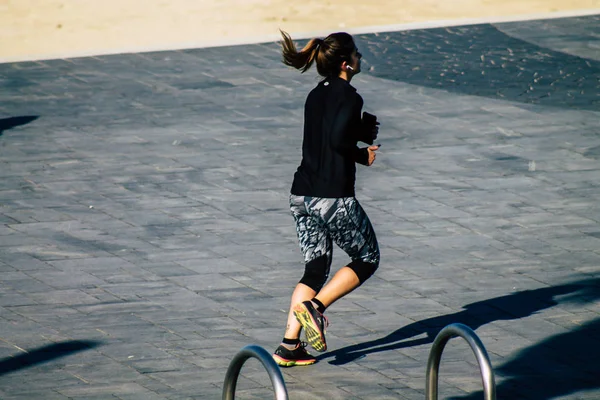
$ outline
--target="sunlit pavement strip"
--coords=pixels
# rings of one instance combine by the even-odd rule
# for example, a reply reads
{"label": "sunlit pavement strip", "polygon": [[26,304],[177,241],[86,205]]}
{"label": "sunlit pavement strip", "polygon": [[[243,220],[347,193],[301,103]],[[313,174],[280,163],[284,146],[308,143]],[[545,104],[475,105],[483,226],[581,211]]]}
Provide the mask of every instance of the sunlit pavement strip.
{"label": "sunlit pavement strip", "polygon": [[[228,362],[241,347],[254,342],[272,352],[282,336],[290,294],[303,269],[287,201],[290,182],[300,156],[303,99],[317,81],[313,72],[301,75],[282,66],[276,43],[232,47],[1,64],[0,121],[0,399],[219,399]],[[381,150],[375,167],[359,169],[357,194],[372,219],[380,241],[383,262],[375,278],[329,309],[328,347],[315,366],[283,370],[291,399],[424,399],[426,360],[436,331],[451,322],[463,322],[477,331],[494,363],[499,399],[597,399],[600,395],[600,286],[599,126],[600,117],[600,17],[586,17],[358,35],[357,40],[365,58],[364,73],[353,82],[365,99],[366,108],[381,117]],[[440,396],[463,400],[482,398],[475,359],[465,342],[455,339],[444,351],[441,368]],[[249,362],[238,385],[239,398],[268,399],[270,383],[260,364]],[[347,262],[338,251],[335,266]]]}

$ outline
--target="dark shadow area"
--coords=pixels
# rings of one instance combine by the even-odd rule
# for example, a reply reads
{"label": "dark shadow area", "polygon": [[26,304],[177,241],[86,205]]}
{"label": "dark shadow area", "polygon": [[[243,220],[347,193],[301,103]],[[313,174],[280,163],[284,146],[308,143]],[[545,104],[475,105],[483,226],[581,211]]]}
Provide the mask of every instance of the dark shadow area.
{"label": "dark shadow area", "polygon": [[[426,319],[410,324],[399,329],[382,338],[345,347],[327,353],[318,357],[319,360],[334,357],[329,363],[336,365],[342,365],[365,356],[368,354],[432,343],[441,329],[452,323],[462,323],[475,330],[479,327],[492,322],[502,320],[516,320],[530,316],[540,311],[562,303],[583,304],[600,300],[600,278],[544,288],[517,292],[504,296],[490,299],[466,305],[463,311],[451,314]],[[425,337],[415,338],[424,334]]]}
{"label": "dark shadow area", "polygon": [[[600,110],[600,79],[600,62],[549,49],[509,36],[490,24],[454,27],[359,35],[356,39],[365,61],[364,69],[367,73],[381,78],[468,95],[473,95],[524,103],[576,109]],[[571,35],[557,36],[557,46],[574,46],[579,41],[592,41],[600,32],[600,25],[597,17],[583,17],[573,23],[589,25],[588,34],[582,37]]]}
{"label": "dark shadow area", "polygon": [[0,360],[0,376],[6,374],[61,358],[77,352],[93,349],[101,344],[101,342],[95,341],[69,341],[67,342],[57,343],[39,348],[26,353]]}
{"label": "dark shadow area", "polygon": [[[494,370],[497,376],[501,376],[505,378],[497,387],[497,398],[508,399],[524,399],[547,400],[557,398],[582,391],[600,388],[600,365],[598,361],[600,354],[600,317],[585,324],[570,332],[554,336],[523,350],[514,358]],[[478,392],[465,396],[452,398],[456,400],[473,400],[482,398],[482,392]]]}
{"label": "dark shadow area", "polygon": [[21,116],[17,117],[12,117],[0,119],[0,137],[6,129],[8,130],[18,126],[25,125],[39,118],[39,116]]}

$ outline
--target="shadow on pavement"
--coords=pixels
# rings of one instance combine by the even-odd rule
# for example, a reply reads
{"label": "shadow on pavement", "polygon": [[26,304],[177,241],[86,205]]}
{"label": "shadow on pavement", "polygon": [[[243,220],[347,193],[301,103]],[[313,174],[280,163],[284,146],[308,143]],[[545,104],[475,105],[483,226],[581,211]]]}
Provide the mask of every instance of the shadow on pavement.
{"label": "shadow on pavement", "polygon": [[[357,43],[365,58],[365,69],[370,74],[381,78],[468,95],[480,96],[520,103],[536,104],[564,108],[594,110],[600,110],[600,82],[597,78],[600,74],[600,62],[591,58],[584,58],[542,47],[508,35],[490,24],[382,33],[375,35],[357,35]],[[600,30],[596,17],[581,18],[581,23],[589,25],[589,40],[593,41]],[[558,39],[566,46],[572,42],[572,37],[566,36]]]}
{"label": "shadow on pavement", "polygon": [[[494,370],[502,376],[509,377],[497,387],[499,398],[540,399],[548,399],[587,389],[594,389],[600,387],[600,368],[597,363],[600,353],[600,319],[595,319],[570,332],[554,336],[523,350],[512,360]],[[518,320],[559,304],[583,304],[597,302],[600,298],[600,279],[589,279],[546,288],[523,291],[466,305],[463,311],[419,321],[401,328],[382,338],[341,348],[317,357],[319,360],[334,357],[329,363],[335,365],[342,365],[365,356],[368,354],[432,343],[441,329],[452,323],[462,323],[474,329],[489,323],[500,320]],[[460,399],[471,400],[482,397],[481,393]],[[427,335],[423,338],[410,339],[423,334]]]}
{"label": "shadow on pavement", "polygon": [[100,345],[102,342],[94,341],[69,341],[67,342],[57,343],[45,346],[31,351],[25,354],[21,354],[14,357],[11,357],[0,360],[0,376],[6,374],[41,364],[78,352],[92,349]]}
{"label": "shadow on pavement", "polygon": [[[527,317],[535,313],[561,303],[573,303],[580,304],[600,300],[600,279],[587,280],[552,287],[516,292],[511,294],[474,303],[464,306],[464,310],[456,313],[430,318],[412,323],[397,330],[382,338],[345,347],[332,351],[318,357],[322,359],[334,357],[330,364],[342,365],[362,357],[368,354],[432,343],[441,329],[452,323],[462,323],[475,330],[479,327],[498,320],[515,320]],[[425,338],[410,339],[423,334],[427,334]]]}
{"label": "shadow on pavement", "polygon": [[12,117],[0,119],[0,137],[5,130],[11,129],[15,127],[27,124],[39,118],[39,116],[20,116],[16,117]]}
{"label": "shadow on pavement", "polygon": [[[600,354],[600,317],[584,324],[573,331],[553,336],[539,343],[521,351],[512,359],[494,370],[497,376],[505,378],[497,387],[497,397],[508,399],[525,399],[548,400],[587,390],[600,388],[600,365],[598,361]],[[482,392],[478,392],[462,397],[453,397],[453,400],[473,400],[482,398]]]}

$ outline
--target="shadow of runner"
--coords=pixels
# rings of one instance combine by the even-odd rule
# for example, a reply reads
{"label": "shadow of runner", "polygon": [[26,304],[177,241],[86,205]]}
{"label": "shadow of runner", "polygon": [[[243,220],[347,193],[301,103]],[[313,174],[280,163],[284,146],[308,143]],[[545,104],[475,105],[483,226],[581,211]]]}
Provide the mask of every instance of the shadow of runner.
{"label": "shadow of runner", "polygon": [[0,119],[0,137],[5,130],[11,129],[15,127],[27,124],[39,118],[39,116],[20,116],[16,117],[12,117]]}
{"label": "shadow of runner", "polygon": [[[498,398],[548,400],[587,390],[600,388],[600,365],[598,361],[600,354],[600,318],[586,323],[570,332],[553,336],[519,352],[514,358],[494,370],[496,374],[506,378],[496,388]],[[453,397],[452,400],[473,400],[482,398],[482,392],[478,392],[462,397]]]}
{"label": "shadow of runner", "polygon": [[27,353],[7,358],[0,360],[0,376],[6,374],[36,365],[45,363],[55,359],[64,357],[74,353],[91,349],[101,345],[101,342],[95,341],[69,341],[67,342],[57,343],[45,346],[31,351]]}
{"label": "shadow of runner", "polygon": [[[521,291],[507,295],[470,304],[462,307],[466,310],[455,313],[426,319],[412,323],[397,330],[382,338],[345,347],[317,356],[319,360],[334,357],[329,363],[335,365],[342,365],[362,357],[368,354],[432,343],[439,332],[446,326],[452,323],[462,323],[475,330],[479,327],[497,320],[514,320],[530,316],[535,313],[561,303],[583,303],[592,302],[600,299],[600,279],[592,279],[552,287]],[[427,334],[424,338],[410,339],[423,334]],[[558,300],[556,296],[565,296]]]}

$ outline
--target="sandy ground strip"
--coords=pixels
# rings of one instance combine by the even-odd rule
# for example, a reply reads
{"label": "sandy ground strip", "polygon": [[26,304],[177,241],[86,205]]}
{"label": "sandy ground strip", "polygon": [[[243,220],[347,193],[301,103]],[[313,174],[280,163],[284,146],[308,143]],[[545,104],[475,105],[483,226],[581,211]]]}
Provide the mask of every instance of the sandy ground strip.
{"label": "sandy ground strip", "polygon": [[462,20],[476,18],[485,20],[518,16],[562,12],[600,13],[600,0],[378,0],[374,1],[354,0],[338,0],[291,2],[287,0],[101,0],[0,0],[0,62],[45,59],[126,52],[199,47],[232,43],[247,43],[276,38],[279,27],[295,34],[344,30],[421,22]]}

